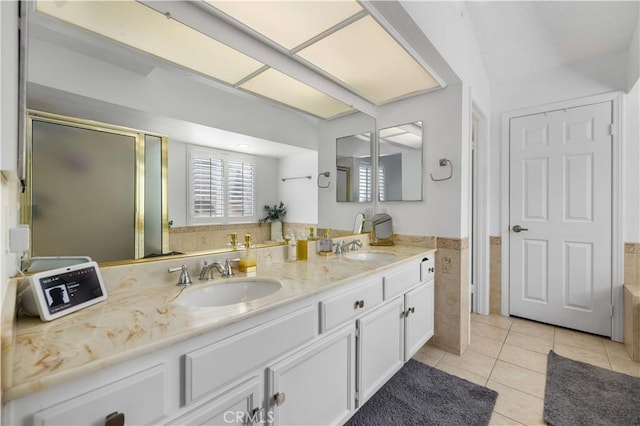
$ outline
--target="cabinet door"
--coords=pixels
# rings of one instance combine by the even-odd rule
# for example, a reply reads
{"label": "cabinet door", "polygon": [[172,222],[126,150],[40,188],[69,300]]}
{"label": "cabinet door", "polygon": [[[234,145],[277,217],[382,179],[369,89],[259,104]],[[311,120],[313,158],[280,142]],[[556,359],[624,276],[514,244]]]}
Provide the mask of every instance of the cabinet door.
{"label": "cabinet door", "polygon": [[428,281],[405,294],[405,362],[409,360],[433,335],[434,331],[434,281]]}
{"label": "cabinet door", "polygon": [[355,330],[352,324],[328,335],[319,342],[289,357],[267,369],[269,396],[268,400],[272,410],[268,414],[276,425],[317,425],[342,424],[355,407]]}
{"label": "cabinet door", "polygon": [[171,422],[172,425],[243,425],[258,424],[267,421],[266,413],[261,409],[262,405],[261,391],[263,384],[262,375],[256,375],[234,386],[227,388],[188,413]]}
{"label": "cabinet door", "polygon": [[358,406],[363,405],[395,372],[401,368],[404,362],[404,301],[403,297],[398,297],[358,320]]}

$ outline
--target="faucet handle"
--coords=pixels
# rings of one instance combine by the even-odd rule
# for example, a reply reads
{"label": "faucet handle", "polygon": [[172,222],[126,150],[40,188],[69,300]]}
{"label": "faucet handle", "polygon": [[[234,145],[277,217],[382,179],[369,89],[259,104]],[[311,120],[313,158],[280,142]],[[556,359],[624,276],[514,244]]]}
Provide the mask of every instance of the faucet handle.
{"label": "faucet handle", "polygon": [[169,268],[167,272],[172,273],[180,271],[180,276],[177,283],[175,284],[178,286],[185,287],[193,283],[189,275],[186,265],[182,265],[179,267]]}

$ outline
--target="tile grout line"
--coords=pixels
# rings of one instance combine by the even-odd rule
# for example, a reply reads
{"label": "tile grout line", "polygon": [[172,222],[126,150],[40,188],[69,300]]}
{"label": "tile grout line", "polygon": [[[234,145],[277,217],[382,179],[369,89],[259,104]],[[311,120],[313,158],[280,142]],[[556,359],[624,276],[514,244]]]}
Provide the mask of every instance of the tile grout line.
{"label": "tile grout line", "polygon": [[486,383],[488,384],[488,382],[491,378],[500,355],[501,354],[508,336],[511,331],[511,327],[513,326],[513,322],[512,322],[507,330],[507,332],[502,342],[501,343],[500,351],[498,352],[497,356],[494,361],[494,363],[487,379]]}

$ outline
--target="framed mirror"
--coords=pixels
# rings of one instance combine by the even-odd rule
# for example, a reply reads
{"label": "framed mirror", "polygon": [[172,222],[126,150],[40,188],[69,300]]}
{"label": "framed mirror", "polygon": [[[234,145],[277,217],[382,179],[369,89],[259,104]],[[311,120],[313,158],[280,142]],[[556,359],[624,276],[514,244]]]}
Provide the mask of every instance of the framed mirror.
{"label": "framed mirror", "polygon": [[359,134],[343,137],[336,139],[336,166],[337,170],[336,193],[336,201],[341,202],[372,202],[372,166],[371,143],[372,132],[364,132]]}
{"label": "framed mirror", "polygon": [[421,201],[423,197],[422,192],[422,179],[423,161],[422,156],[423,140],[422,121],[399,125],[379,130],[378,139],[378,200],[383,202],[388,201]]}

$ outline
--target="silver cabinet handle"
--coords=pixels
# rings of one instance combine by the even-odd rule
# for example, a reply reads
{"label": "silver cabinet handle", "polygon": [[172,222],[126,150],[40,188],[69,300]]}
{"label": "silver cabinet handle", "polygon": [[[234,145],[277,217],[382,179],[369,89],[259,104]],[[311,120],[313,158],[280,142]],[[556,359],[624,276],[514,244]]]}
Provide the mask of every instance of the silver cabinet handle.
{"label": "silver cabinet handle", "polygon": [[514,225],[512,228],[513,231],[517,233],[524,231],[528,231],[528,228],[524,228],[519,225]]}
{"label": "silver cabinet handle", "polygon": [[365,304],[364,300],[357,300],[354,305],[354,309],[363,308]]}
{"label": "silver cabinet handle", "polygon": [[283,392],[279,392],[274,395],[274,400],[276,405],[279,406],[280,406],[285,403],[286,398],[286,394]]}
{"label": "silver cabinet handle", "polygon": [[108,414],[105,419],[105,426],[124,426],[125,422],[125,417],[124,413],[114,412],[109,414]]}

